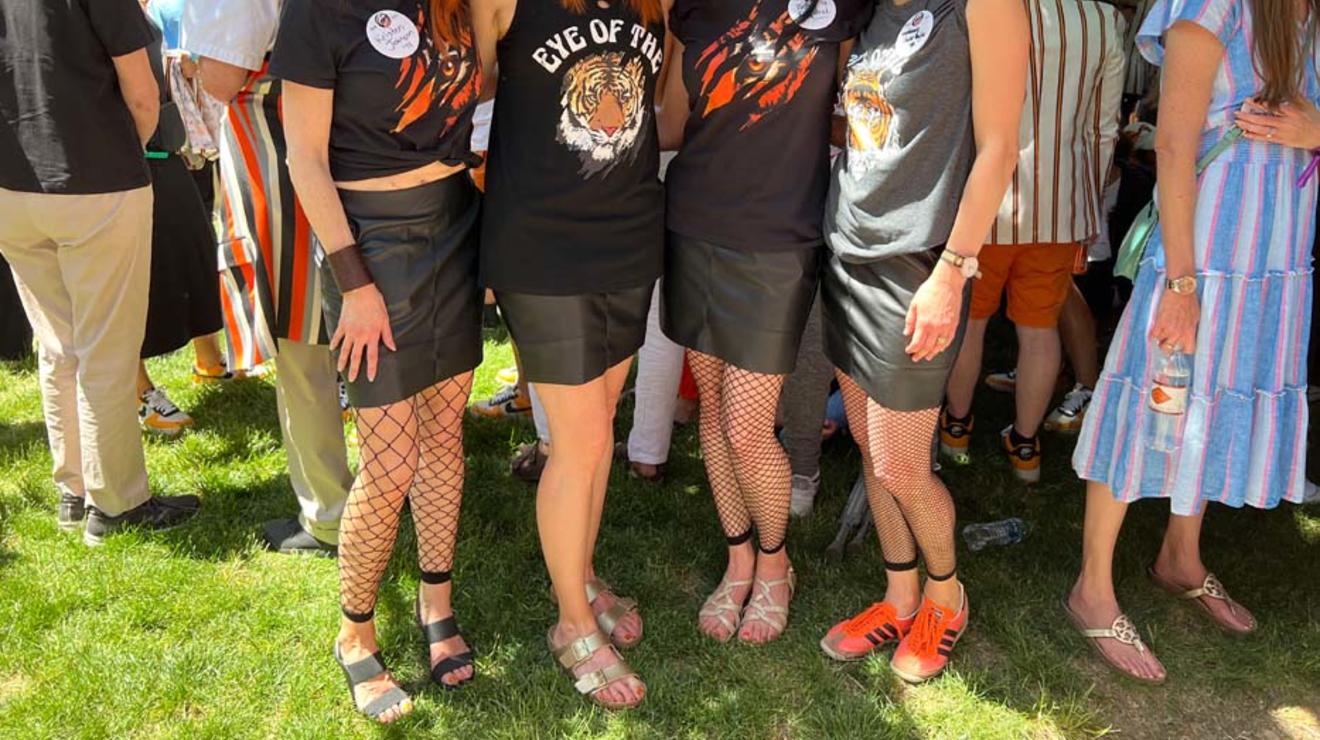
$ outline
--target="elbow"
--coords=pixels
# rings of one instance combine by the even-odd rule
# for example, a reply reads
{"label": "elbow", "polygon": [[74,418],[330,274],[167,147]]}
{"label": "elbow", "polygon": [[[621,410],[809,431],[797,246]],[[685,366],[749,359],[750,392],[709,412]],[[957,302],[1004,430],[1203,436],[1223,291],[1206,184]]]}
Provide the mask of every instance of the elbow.
{"label": "elbow", "polygon": [[1018,165],[1018,151],[1016,139],[1010,141],[1006,139],[997,139],[982,144],[978,149],[977,156],[978,165],[982,163],[999,179],[1006,181],[1011,178]]}
{"label": "elbow", "polygon": [[1157,129],[1155,145],[1155,151],[1157,162],[1162,168],[1171,165],[1176,166],[1180,163],[1190,163],[1194,165],[1199,147],[1199,141],[1187,137],[1170,135]]}

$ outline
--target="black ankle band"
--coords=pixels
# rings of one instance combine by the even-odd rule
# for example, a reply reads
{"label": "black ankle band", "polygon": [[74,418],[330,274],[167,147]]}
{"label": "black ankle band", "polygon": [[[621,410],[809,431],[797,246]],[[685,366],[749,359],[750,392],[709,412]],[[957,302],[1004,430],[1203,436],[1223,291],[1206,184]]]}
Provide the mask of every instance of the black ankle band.
{"label": "black ankle band", "polygon": [[936,575],[927,571],[927,579],[931,581],[940,582],[944,582],[953,578],[956,574],[956,570],[955,570],[943,575]]}
{"label": "black ankle band", "polygon": [[778,545],[772,548],[768,549],[758,544],[758,549],[762,554],[769,555],[773,555],[783,551],[786,545],[786,541],[781,541]]}
{"label": "black ankle band", "polygon": [[420,575],[421,581],[429,585],[436,585],[446,583],[451,580],[451,571],[427,571],[423,570]]}
{"label": "black ankle band", "polygon": [[365,623],[371,621],[374,617],[374,610],[363,613],[352,612],[345,608],[340,608],[344,616],[351,621],[357,623]]}
{"label": "black ankle band", "polygon": [[918,560],[915,558],[909,561],[896,563],[886,560],[884,562],[885,569],[889,571],[900,572],[915,570],[918,565]]}
{"label": "black ankle band", "polygon": [[969,425],[972,420],[974,415],[969,412],[966,416],[962,417],[955,416],[946,406],[945,411],[946,418],[950,422],[960,424],[965,426]]}
{"label": "black ankle band", "polygon": [[1033,443],[1036,438],[1023,436],[1017,430],[1015,426],[1010,427],[1010,440],[1015,445],[1024,445]]}
{"label": "black ankle band", "polygon": [[726,536],[726,540],[729,546],[739,546],[749,541],[753,534],[753,529],[749,529],[745,532],[736,536]]}

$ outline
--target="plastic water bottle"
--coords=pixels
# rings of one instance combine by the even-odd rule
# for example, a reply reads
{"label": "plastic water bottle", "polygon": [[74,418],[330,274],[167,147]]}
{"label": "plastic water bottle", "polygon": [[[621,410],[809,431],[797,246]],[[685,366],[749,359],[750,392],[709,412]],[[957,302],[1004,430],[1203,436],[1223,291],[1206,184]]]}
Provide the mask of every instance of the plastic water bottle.
{"label": "plastic water bottle", "polygon": [[978,552],[990,545],[1002,546],[1015,544],[1024,540],[1030,530],[1029,524],[1022,519],[1014,517],[1000,521],[988,523],[970,524],[963,528],[962,533],[968,548],[973,552]]}
{"label": "plastic water bottle", "polygon": [[1190,374],[1190,361],[1185,353],[1174,352],[1165,356],[1157,369],[1152,385],[1149,402],[1151,410],[1155,412],[1152,416],[1149,433],[1149,447],[1153,450],[1166,453],[1177,450],[1180,443],[1180,431],[1182,419],[1186,412]]}

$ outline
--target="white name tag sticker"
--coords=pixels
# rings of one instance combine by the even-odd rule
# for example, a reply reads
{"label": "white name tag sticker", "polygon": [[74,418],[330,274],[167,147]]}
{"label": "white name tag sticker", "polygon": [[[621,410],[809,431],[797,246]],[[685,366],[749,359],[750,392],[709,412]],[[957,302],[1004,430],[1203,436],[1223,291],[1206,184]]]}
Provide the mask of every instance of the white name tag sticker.
{"label": "white name tag sticker", "polygon": [[826,28],[834,22],[837,14],[837,8],[834,0],[818,0],[808,16],[808,11],[811,5],[811,0],[790,0],[788,7],[789,16],[801,27],[808,30],[820,30]]}
{"label": "white name tag sticker", "polygon": [[906,57],[914,55],[924,47],[929,40],[933,32],[935,23],[934,15],[928,10],[923,10],[913,16],[900,31],[895,46],[896,51]]}
{"label": "white name tag sticker", "polygon": [[386,57],[401,59],[412,56],[420,47],[420,35],[416,26],[408,17],[394,10],[383,10],[372,14],[368,20],[366,28],[367,38],[374,49]]}

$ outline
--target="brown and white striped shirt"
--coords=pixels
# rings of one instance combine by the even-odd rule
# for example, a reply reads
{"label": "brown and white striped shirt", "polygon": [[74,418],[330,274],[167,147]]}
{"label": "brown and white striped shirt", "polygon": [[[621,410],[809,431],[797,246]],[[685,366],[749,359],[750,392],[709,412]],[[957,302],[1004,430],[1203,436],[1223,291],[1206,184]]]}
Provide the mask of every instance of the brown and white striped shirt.
{"label": "brown and white striped shirt", "polygon": [[1127,58],[1127,68],[1124,87],[1124,94],[1142,97],[1146,96],[1154,84],[1158,68],[1146,61],[1136,48],[1136,37],[1155,0],[1135,0],[1128,5],[1133,13],[1125,35],[1124,48]]}
{"label": "brown and white striped shirt", "polygon": [[1067,243],[1087,241],[1098,233],[1102,215],[1102,192],[1119,128],[1119,108],[1124,88],[1126,24],[1114,7],[1090,0],[1026,0],[1032,33],[1028,88],[1021,125],[1019,163],[990,235],[991,244]]}

